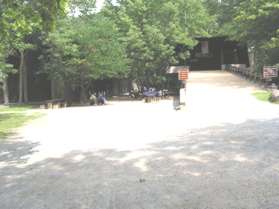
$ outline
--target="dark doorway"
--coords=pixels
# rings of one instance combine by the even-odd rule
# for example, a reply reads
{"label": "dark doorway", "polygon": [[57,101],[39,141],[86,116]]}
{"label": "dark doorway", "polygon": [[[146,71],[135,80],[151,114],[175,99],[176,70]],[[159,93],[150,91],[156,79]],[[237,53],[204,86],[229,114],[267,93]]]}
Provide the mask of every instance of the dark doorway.
{"label": "dark doorway", "polygon": [[188,62],[191,70],[221,70],[223,65],[234,64],[245,64],[249,66],[248,50],[246,44],[243,44],[236,41],[227,40],[226,37],[214,37],[210,38],[197,38],[198,43],[191,52],[190,58]]}

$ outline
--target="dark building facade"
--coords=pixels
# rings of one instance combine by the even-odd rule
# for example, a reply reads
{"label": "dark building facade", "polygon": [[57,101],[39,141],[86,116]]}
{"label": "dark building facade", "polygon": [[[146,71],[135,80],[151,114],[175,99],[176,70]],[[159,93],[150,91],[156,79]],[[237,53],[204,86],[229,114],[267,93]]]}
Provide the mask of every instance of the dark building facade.
{"label": "dark building facade", "polygon": [[191,70],[217,70],[222,69],[222,66],[230,64],[245,64],[248,68],[249,64],[249,58],[247,45],[236,41],[229,40],[225,37],[214,37],[212,38],[197,38],[198,44],[191,51],[190,58],[187,62],[187,65],[189,65]]}

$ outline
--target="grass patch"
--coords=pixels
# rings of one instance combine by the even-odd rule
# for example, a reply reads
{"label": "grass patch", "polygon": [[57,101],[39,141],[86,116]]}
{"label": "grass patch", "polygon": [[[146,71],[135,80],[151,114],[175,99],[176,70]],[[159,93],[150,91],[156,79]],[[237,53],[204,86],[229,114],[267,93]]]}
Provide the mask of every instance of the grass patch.
{"label": "grass patch", "polygon": [[4,112],[20,112],[27,111],[32,109],[32,106],[24,105],[21,106],[17,105],[12,105],[10,106],[0,106],[0,114]]}
{"label": "grass patch", "polygon": [[253,96],[255,96],[258,100],[268,102],[270,102],[270,99],[272,95],[272,93],[268,91],[259,91],[254,93],[253,92]]}
{"label": "grass patch", "polygon": [[10,135],[15,131],[15,129],[20,127],[27,123],[29,121],[37,118],[43,115],[42,114],[42,113],[31,111],[32,107],[28,106],[16,106],[6,107],[2,106],[1,108],[0,106],[0,142],[2,138],[3,139],[4,139]]}

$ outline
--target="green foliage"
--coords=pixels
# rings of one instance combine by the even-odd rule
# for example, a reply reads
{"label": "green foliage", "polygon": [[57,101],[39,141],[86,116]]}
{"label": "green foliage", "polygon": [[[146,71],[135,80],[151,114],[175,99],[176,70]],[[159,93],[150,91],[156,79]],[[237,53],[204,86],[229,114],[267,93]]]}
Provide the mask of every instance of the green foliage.
{"label": "green foliage", "polygon": [[[189,50],[196,45],[196,37],[226,35],[233,39],[248,42],[251,51],[255,52],[256,60],[260,70],[262,65],[279,63],[279,0],[178,0],[174,1],[162,0],[147,1],[143,0],[107,0],[105,8],[100,13],[96,13],[95,0],[30,0],[26,1],[20,0],[0,0],[0,70],[2,78],[12,71],[12,66],[5,64],[6,58],[13,53],[34,47],[26,42],[26,37],[35,32],[40,33],[43,46],[39,46],[42,52],[41,60],[44,71],[48,73],[50,78],[56,78],[71,82],[77,85],[87,85],[90,81],[99,79],[128,77],[149,85],[159,86],[166,82],[165,71],[169,65],[186,64],[180,60],[185,60],[189,55]],[[179,52],[177,48],[184,49]]]}
{"label": "green foliage", "polygon": [[216,29],[216,34],[225,35],[233,39],[248,43],[250,49],[255,55],[256,66],[259,72],[263,65],[272,65],[279,62],[279,54],[278,56],[279,42],[279,4],[278,0],[209,0],[205,0],[208,9],[211,13],[211,15],[215,15],[217,28]]}
{"label": "green foliage", "polygon": [[267,102],[270,101],[272,94],[271,92],[267,91],[260,91],[253,93],[253,97],[254,95],[258,100]]}
{"label": "green foliage", "polygon": [[0,72],[2,79],[10,72],[11,66],[6,63],[6,58],[17,50],[23,50],[29,46],[24,41],[24,37],[32,32],[33,28],[36,24],[37,15],[31,15],[31,8],[22,3],[24,2],[18,0],[10,1],[0,0],[0,59]]}
{"label": "green foliage", "polygon": [[253,45],[256,55],[256,63],[259,69],[264,65],[271,65],[275,64],[279,62],[279,57],[278,52],[279,46],[278,37],[279,21],[278,23],[279,15],[279,2],[276,0],[249,0],[247,1],[242,1],[237,8],[237,11],[235,15],[235,20],[238,26],[234,29],[239,33],[237,37],[241,40],[246,40],[252,47]]}
{"label": "green foliage", "polygon": [[28,0],[30,1],[16,0],[11,1],[9,0],[0,0],[0,37],[0,41],[1,45],[7,45],[11,48],[25,48],[24,44],[25,44],[24,38],[35,30],[49,31],[53,29],[54,25],[59,14],[64,10],[66,6],[67,0]]}
{"label": "green foliage", "polygon": [[0,74],[2,78],[7,76],[7,74],[14,71],[13,67],[6,63],[6,58],[10,55],[14,54],[17,50],[22,52],[27,49],[35,47],[25,41],[26,37],[36,30],[39,30],[47,32],[53,29],[57,17],[66,7],[67,0],[28,0],[30,1],[16,0],[11,1],[9,0],[0,0]]}
{"label": "green foliage", "polygon": [[[112,21],[100,14],[93,14],[75,18],[67,18],[61,21],[57,30],[49,34],[46,40],[44,54],[41,58],[46,72],[53,78],[57,78],[74,83],[77,85],[84,85],[91,80],[110,78],[124,77],[127,72],[127,62],[128,62],[123,45],[119,41],[118,31]],[[77,24],[79,26],[79,30],[75,29]]]}
{"label": "green foliage", "polygon": [[94,13],[95,9],[96,0],[69,0],[69,11],[70,15],[74,16],[85,15],[89,15]]}
{"label": "green foliage", "polygon": [[100,14],[89,16],[82,20],[79,33],[77,37],[77,41],[81,47],[81,53],[82,57],[86,58],[88,65],[90,69],[90,75],[93,79],[114,78],[123,77],[127,71],[127,61],[124,48],[119,39],[118,31],[113,22]]}
{"label": "green foliage", "polygon": [[[110,1],[107,1],[106,7],[103,11],[104,14],[114,20],[122,36],[122,41],[126,46],[127,55],[131,61],[131,77],[135,78],[141,81],[154,85],[161,83],[165,81],[165,71],[167,66],[171,64],[178,64],[178,57],[175,50],[178,45],[188,46],[188,50],[196,44],[195,38],[198,36],[208,36],[210,31],[208,29],[213,22],[207,11],[200,0],[179,0],[174,2],[166,0],[149,1],[139,0],[129,1],[131,0],[122,0],[113,5]],[[186,51],[179,56],[186,58],[189,53]]]}
{"label": "green foliage", "polygon": [[9,54],[8,49],[6,48],[2,45],[0,45],[0,83],[4,81],[4,79],[6,79],[9,73],[15,73],[17,72],[15,68],[14,70],[14,66],[6,62],[6,60]]}
{"label": "green foliage", "polygon": [[278,20],[279,16],[279,4],[277,0],[248,0],[246,1],[242,1],[236,9],[235,20],[238,24],[237,31],[242,32],[238,35],[240,39],[251,41],[258,44],[263,44],[267,41],[270,41],[274,36],[279,28],[279,24]]}

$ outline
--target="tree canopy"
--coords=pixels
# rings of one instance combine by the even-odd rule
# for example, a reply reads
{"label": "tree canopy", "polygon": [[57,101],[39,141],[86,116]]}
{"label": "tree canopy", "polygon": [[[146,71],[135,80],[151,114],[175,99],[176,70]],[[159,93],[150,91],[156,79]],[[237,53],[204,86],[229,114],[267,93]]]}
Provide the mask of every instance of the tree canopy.
{"label": "tree canopy", "polygon": [[256,61],[259,66],[257,67],[262,67],[263,64],[275,64],[279,62],[278,50],[279,44],[278,38],[279,22],[279,4],[278,0],[205,0],[206,4],[212,16],[214,14],[216,18],[217,28],[218,28],[216,32],[219,34],[228,36],[230,38],[248,43],[250,50],[253,50],[256,54]]}
{"label": "tree canopy", "polygon": [[[128,59],[126,58],[125,49],[119,40],[120,38],[117,30],[113,22],[109,19],[100,14],[93,14],[89,16],[72,19],[64,19],[59,24],[59,29],[54,32],[50,33],[45,42],[45,48],[43,56],[41,56],[42,63],[46,71],[52,78],[56,78],[78,82],[82,76],[86,78],[85,80],[92,80],[125,76],[128,69]],[[77,24],[79,26],[79,30],[75,29]]]}
{"label": "tree canopy", "polygon": [[[149,1],[139,0],[132,1],[128,0],[122,0],[113,4],[111,1],[107,1],[106,8],[102,11],[105,15],[113,20],[117,26],[122,37],[122,41],[126,47],[127,55],[131,61],[131,76],[146,82],[156,84],[164,81],[166,67],[172,64],[177,64],[178,60],[177,54],[175,50],[178,45],[187,46],[189,49],[195,45],[197,36],[210,36],[209,26],[213,24],[213,20],[210,16],[200,0],[181,0],[173,2],[166,0]],[[187,57],[187,50],[179,56]]]}

